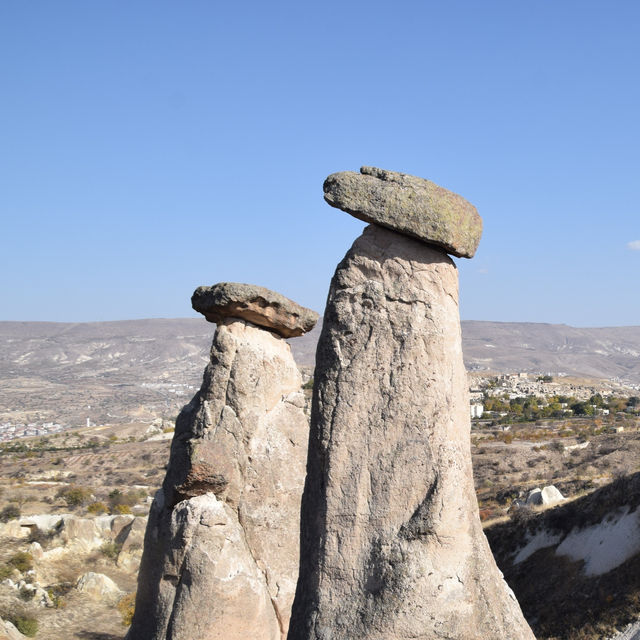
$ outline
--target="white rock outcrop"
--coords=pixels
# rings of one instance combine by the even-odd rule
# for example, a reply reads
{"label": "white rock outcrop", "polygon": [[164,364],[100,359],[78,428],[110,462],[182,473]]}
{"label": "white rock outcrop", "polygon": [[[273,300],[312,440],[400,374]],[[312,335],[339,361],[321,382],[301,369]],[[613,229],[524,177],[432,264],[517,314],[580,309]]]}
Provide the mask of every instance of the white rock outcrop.
{"label": "white rock outcrop", "polygon": [[536,488],[529,492],[526,501],[526,505],[538,505],[551,506],[560,503],[566,499],[558,489],[554,485],[544,486],[544,489]]}
{"label": "white rock outcrop", "polygon": [[83,593],[96,600],[109,600],[114,602],[124,594],[123,592],[113,580],[104,574],[93,572],[88,572],[80,576],[76,584],[76,588],[79,592]]}

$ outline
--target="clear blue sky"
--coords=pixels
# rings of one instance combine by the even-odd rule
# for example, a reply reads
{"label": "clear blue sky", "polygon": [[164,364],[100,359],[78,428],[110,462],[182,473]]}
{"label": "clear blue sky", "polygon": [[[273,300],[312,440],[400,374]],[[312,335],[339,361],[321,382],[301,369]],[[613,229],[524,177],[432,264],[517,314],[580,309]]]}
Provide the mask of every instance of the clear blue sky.
{"label": "clear blue sky", "polygon": [[478,207],[486,227],[476,258],[460,261],[462,319],[553,322],[584,326],[640,324],[640,2],[569,1],[325,2],[101,1],[6,0],[0,4],[0,300],[0,319],[77,321],[192,316],[189,299],[195,286],[227,280],[263,284],[321,312],[334,268],[364,225],[323,202],[322,182],[329,173],[372,165],[426,177],[464,196]]}

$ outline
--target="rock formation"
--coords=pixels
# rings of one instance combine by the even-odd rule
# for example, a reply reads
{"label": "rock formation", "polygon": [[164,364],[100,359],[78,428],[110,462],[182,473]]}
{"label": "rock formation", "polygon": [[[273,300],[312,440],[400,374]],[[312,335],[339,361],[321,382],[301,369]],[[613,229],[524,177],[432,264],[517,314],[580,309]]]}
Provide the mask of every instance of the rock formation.
{"label": "rock formation", "polygon": [[361,217],[381,223],[366,228],[339,265],[332,280],[317,353],[306,481],[302,504],[300,571],[288,640],[391,640],[447,638],[459,640],[534,639],[515,599],[496,566],[480,524],[471,472],[469,402],[461,349],[457,268],[441,247],[460,255],[472,255],[481,235],[481,222],[471,204],[425,180],[363,167],[363,182],[353,173],[334,174],[325,181],[325,200]]}
{"label": "rock formation", "polygon": [[364,166],[359,174],[354,172],[341,172],[330,175],[324,183],[325,200],[332,206],[343,210],[362,220],[388,228],[440,247],[455,256],[471,258],[475,253],[482,233],[482,221],[474,206],[460,196],[445,189],[430,181],[405,174]]}
{"label": "rock formation", "polygon": [[229,317],[245,319],[259,326],[270,329],[287,338],[300,336],[314,328],[318,318],[318,313],[294,303],[280,294],[258,286],[234,283],[221,283],[212,287],[198,287],[192,297],[192,307],[213,323]]}
{"label": "rock formation", "polygon": [[192,299],[193,307],[218,324],[201,388],[177,419],[167,474],[151,508],[144,545],[134,618],[127,640],[280,640],[286,636],[298,569],[299,512],[308,432],[299,372],[284,337],[300,335],[312,327],[318,315],[271,291],[246,285],[223,283],[197,289]]}

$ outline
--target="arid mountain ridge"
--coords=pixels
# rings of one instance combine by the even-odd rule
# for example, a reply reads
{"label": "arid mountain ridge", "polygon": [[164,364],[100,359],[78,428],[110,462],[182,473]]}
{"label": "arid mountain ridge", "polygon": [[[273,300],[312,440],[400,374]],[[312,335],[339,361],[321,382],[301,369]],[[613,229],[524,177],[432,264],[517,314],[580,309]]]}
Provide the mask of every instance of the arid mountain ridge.
{"label": "arid mountain ridge", "polygon": [[[200,384],[215,326],[200,319],[152,319],[89,323],[0,322],[0,421],[56,421],[71,425],[85,424],[87,417],[94,423],[127,421],[133,418],[144,419],[162,416],[172,419],[183,404],[188,401]],[[580,328],[553,324],[468,321],[462,323],[465,366],[472,371],[551,373],[619,380],[632,385],[640,384],[640,327]],[[321,322],[311,333],[290,341],[295,359],[300,366],[312,366]]]}

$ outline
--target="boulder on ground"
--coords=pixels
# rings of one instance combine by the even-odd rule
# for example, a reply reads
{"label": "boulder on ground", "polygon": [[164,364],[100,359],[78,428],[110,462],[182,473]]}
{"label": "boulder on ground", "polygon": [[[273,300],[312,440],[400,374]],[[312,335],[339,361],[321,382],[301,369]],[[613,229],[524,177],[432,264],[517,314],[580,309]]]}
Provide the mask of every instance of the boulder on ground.
{"label": "boulder on ground", "polygon": [[79,592],[84,593],[90,597],[97,600],[109,600],[114,601],[123,595],[123,592],[112,579],[102,573],[88,572],[80,576],[76,584],[76,588]]}
{"label": "boulder on ground", "polygon": [[542,489],[536,488],[530,491],[527,497],[526,504],[529,505],[545,505],[547,506],[554,505],[566,499],[554,485],[549,485]]}
{"label": "boulder on ground", "polygon": [[33,541],[35,542],[30,543],[27,550],[35,560],[41,560],[45,552],[39,542]]}
{"label": "boulder on ground", "polygon": [[109,528],[111,537],[118,542],[123,542],[127,534],[126,529],[135,521],[135,516],[127,514],[120,515],[112,516],[109,519]]}
{"label": "boulder on ground", "polygon": [[21,525],[20,521],[13,520],[6,523],[0,524],[0,536],[7,538],[26,538],[30,536],[31,532],[31,528]]}

